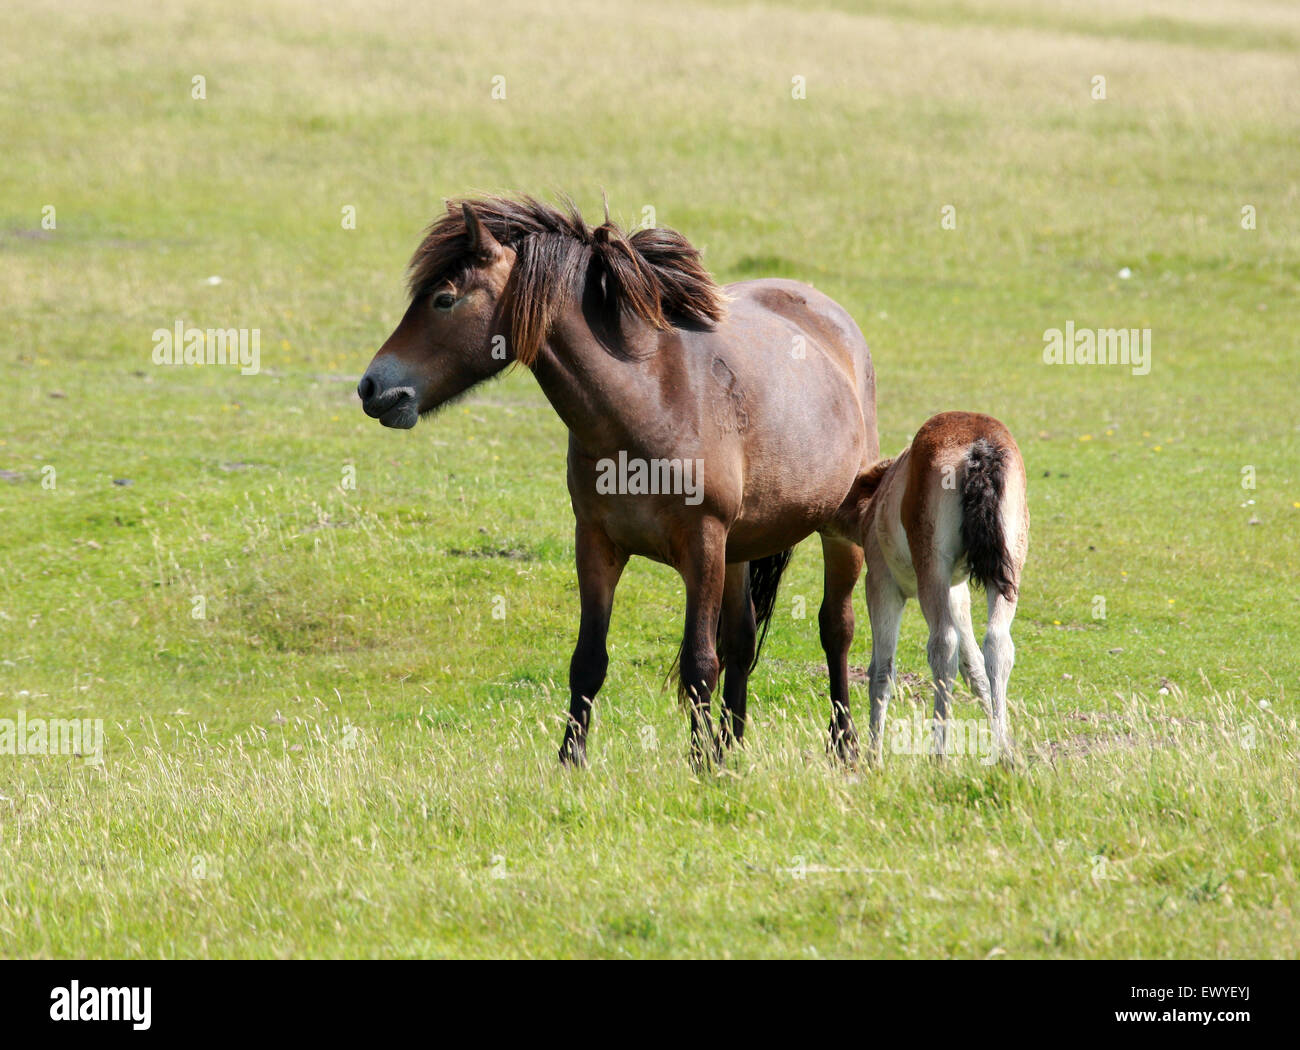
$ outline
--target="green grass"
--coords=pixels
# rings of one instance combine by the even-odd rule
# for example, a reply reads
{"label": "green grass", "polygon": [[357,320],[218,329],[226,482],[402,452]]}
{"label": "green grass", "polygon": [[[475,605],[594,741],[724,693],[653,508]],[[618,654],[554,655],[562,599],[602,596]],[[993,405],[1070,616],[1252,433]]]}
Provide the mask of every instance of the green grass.
{"label": "green grass", "polygon": [[[0,757],[0,956],[528,955],[1295,956],[1298,942],[1296,693],[1300,688],[1300,428],[1295,419],[1300,252],[1295,181],[1300,135],[1300,13],[1267,3],[1033,5],[1023,1],[829,3],[814,11],[736,4],[473,6],[200,2],[154,11],[23,0],[0,35],[0,353],[6,368],[0,460],[0,716],[103,718],[107,757]],[[682,586],[670,569],[634,561],[620,587],[587,773],[572,776],[555,765],[577,616],[562,426],[526,372],[511,375],[408,433],[386,432],[357,409],[353,383],[403,310],[402,268],[442,197],[480,191],[570,192],[594,215],[604,187],[616,217],[633,224],[644,206],[694,239],[721,280],[776,274],[810,280],[851,309],[874,347],[883,449],[893,454],[933,411],[967,407],[1001,416],[1018,437],[1029,468],[1033,526],[1011,685],[1012,727],[1028,761],[1022,772],[894,754],[883,772],[847,774],[824,760],[825,675],[815,624],[821,565],[815,542],[796,553],[751,693],[752,745],[717,778],[690,774],[685,720],[661,682],[681,632]],[[176,322],[262,330],[262,373],[153,366],[151,332]],[[1152,328],[1152,372],[1044,365],[1043,331],[1065,325]],[[899,649],[902,671],[924,672],[924,626],[911,605]],[[912,677],[893,713],[920,711],[926,690]],[[866,664],[867,625],[861,602],[854,663]]]}

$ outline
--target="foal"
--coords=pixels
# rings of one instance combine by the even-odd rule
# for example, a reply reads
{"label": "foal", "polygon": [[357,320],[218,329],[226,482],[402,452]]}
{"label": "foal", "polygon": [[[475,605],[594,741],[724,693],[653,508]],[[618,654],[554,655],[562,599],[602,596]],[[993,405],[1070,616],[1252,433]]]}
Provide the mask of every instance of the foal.
{"label": "foal", "polygon": [[[1010,634],[1028,542],[1025,467],[1014,439],[1003,423],[986,415],[950,411],[928,419],[898,458],[877,463],[858,482],[861,533],[868,573],[866,583],[873,651],[869,671],[871,761],[881,762],[883,725],[893,685],[895,652],[905,599],[917,596],[929,628],[928,658],[934,679],[934,755],[943,757],[957,667],[990,714],[995,746],[1004,762],[1012,757],[1006,710],[1006,689],[1015,654]],[[988,629],[981,653],[972,628],[968,577],[986,588],[988,600]]]}

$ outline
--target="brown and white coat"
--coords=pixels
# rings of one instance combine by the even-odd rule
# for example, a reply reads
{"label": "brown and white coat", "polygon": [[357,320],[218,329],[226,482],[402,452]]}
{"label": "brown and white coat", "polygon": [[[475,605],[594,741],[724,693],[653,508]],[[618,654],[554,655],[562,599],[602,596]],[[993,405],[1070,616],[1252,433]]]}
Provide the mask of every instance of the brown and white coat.
{"label": "brown and white coat", "polygon": [[[957,669],[989,712],[997,753],[1010,760],[1011,744],[1007,720],[1007,684],[1015,655],[1010,630],[1018,602],[1021,574],[1027,551],[1029,524],[1024,463],[1012,435],[998,419],[974,413],[949,412],[933,416],[918,430],[910,446],[894,459],[879,462],[858,480],[858,532],[865,552],[867,597],[872,635],[869,687],[871,704],[870,756],[881,761],[884,722],[894,680],[894,660],[903,608],[908,597],[917,597],[930,631],[927,653],[934,680],[934,754],[943,756]],[[988,629],[982,649],[976,641],[971,618],[969,579],[986,587],[988,604]]]}

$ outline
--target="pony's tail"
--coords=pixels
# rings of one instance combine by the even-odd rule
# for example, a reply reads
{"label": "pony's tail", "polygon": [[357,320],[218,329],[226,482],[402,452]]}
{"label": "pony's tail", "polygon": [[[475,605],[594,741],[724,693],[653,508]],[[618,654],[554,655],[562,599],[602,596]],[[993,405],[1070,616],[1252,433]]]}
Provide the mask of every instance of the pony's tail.
{"label": "pony's tail", "polygon": [[1006,476],[1006,451],[984,438],[978,438],[968,450],[961,493],[961,537],[970,569],[970,578],[978,584],[1012,601],[1016,596],[1015,569],[1006,541],[1002,510]]}
{"label": "pony's tail", "polygon": [[757,635],[754,655],[748,670],[753,670],[757,664],[775,609],[778,586],[793,554],[792,548],[770,556],[754,560],[749,563],[749,575],[750,593],[755,612]]}

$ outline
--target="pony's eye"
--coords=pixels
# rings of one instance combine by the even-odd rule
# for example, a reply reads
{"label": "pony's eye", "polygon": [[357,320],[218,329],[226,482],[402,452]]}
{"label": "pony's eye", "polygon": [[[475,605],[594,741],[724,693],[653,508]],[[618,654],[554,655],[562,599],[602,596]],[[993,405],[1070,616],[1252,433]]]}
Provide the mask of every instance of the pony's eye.
{"label": "pony's eye", "polygon": [[445,292],[437,295],[434,299],[434,306],[439,309],[444,310],[449,310],[456,303],[456,297],[450,293]]}

